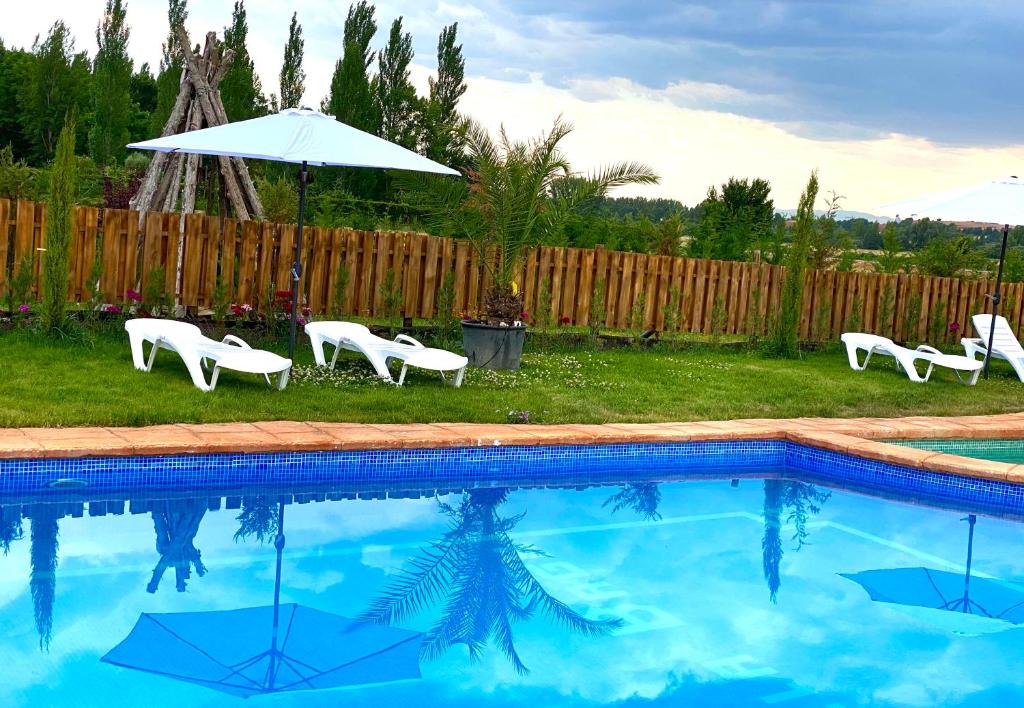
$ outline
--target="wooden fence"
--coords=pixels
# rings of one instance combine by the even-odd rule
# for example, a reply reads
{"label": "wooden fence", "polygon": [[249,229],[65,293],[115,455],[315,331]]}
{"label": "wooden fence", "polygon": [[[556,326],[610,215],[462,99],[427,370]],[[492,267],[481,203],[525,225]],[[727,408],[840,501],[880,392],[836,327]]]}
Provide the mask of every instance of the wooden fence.
{"label": "wooden fence", "polygon": [[[612,328],[655,328],[697,333],[744,334],[763,333],[779,305],[785,268],[763,264],[703,260],[592,249],[545,247],[532,250],[518,279],[525,295],[525,308],[535,322],[540,303],[550,301],[550,322],[588,325],[594,312]],[[70,266],[69,300],[83,303],[91,298],[90,274],[97,259],[101,265],[99,287],[104,303],[124,303],[126,290],[143,288],[157,267],[163,267],[165,292],[175,293],[179,304],[195,309],[212,307],[219,278],[229,302],[259,304],[275,291],[289,289],[296,226],[195,215],[186,216],[181,231],[178,214],[137,212],[77,207]],[[341,271],[348,273],[343,299],[344,313],[379,317],[385,313],[385,296],[380,287],[390,270],[402,291],[402,315],[421,318],[435,315],[438,290],[447,273],[454,270],[455,312],[472,314],[479,310],[491,279],[468,242],[416,233],[374,232],[313,227],[306,229],[302,290],[307,305],[318,315],[330,311]],[[801,337],[812,339],[832,338],[849,328],[873,332],[902,341],[956,341],[963,332],[949,331],[953,321],[966,330],[972,314],[986,310],[989,281],[900,275],[810,271],[805,276]],[[0,201],[0,282],[8,280],[23,257],[32,256],[38,294],[41,250],[45,247],[45,205],[24,201]],[[1024,283],[1004,288],[1004,313],[1018,332],[1024,315]],[[594,294],[603,289],[603,305],[592,309]],[[179,278],[179,243],[183,251]]]}

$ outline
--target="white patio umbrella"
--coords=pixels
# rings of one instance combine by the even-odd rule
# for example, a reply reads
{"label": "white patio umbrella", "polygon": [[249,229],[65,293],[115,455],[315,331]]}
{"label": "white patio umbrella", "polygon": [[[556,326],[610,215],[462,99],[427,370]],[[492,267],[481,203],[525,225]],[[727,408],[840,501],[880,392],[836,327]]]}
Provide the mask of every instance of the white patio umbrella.
{"label": "white patio umbrella", "polygon": [[[914,199],[882,205],[876,209],[881,215],[907,217],[918,219],[926,218],[955,222],[969,221],[1004,225],[994,293],[990,297],[993,304],[993,316],[997,316],[1001,297],[1001,284],[1010,225],[1024,225],[1024,181],[1015,175],[960,189],[933,194]],[[987,378],[991,350],[995,327],[991,327],[986,356],[984,373]]]}
{"label": "white patio umbrella", "polygon": [[364,132],[336,120],[331,116],[308,109],[289,108],[272,115],[130,144],[129,148],[171,153],[176,152],[231,156],[300,164],[299,183],[299,209],[297,235],[292,273],[293,280],[289,352],[290,359],[294,356],[297,312],[299,308],[299,288],[306,188],[310,180],[308,166],[340,166],[415,171],[449,175],[460,175],[457,171],[376,136]]}

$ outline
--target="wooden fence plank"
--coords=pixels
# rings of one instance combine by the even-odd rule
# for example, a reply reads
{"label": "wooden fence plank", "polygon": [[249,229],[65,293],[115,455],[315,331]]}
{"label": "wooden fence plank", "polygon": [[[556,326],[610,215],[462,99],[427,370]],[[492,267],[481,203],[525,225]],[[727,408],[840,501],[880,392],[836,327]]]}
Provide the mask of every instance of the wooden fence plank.
{"label": "wooden fence plank", "polygon": [[707,270],[713,262],[702,260],[694,260],[692,292],[693,296],[693,306],[688,331],[696,333],[704,333],[705,306],[708,284],[708,277]]}
{"label": "wooden fence plank", "polygon": [[330,296],[327,289],[330,283],[330,261],[331,231],[320,227],[313,227],[308,229],[308,233],[303,235],[308,237],[311,255],[305,267],[309,277],[305,279],[308,288],[307,305],[315,314],[321,314],[326,311]]}
{"label": "wooden fence plank", "polygon": [[238,245],[239,240],[238,233],[238,220],[233,218],[223,218],[221,222],[221,236],[219,252],[220,256],[218,263],[217,280],[214,284],[221,283],[224,289],[224,296],[229,303],[234,300],[237,289]]}
{"label": "wooden fence plank", "polygon": [[252,221],[244,221],[242,225],[240,241],[238,269],[238,280],[234,299],[239,304],[247,304],[254,305],[258,304],[262,289],[255,281],[259,260],[259,249],[261,241],[261,223]]}
{"label": "wooden fence plank", "polygon": [[185,218],[183,272],[181,290],[181,304],[187,307],[193,307],[199,304],[200,281],[201,271],[201,260],[203,256],[203,243],[207,218],[204,214],[187,214]]}
{"label": "wooden fence plank", "polygon": [[578,275],[580,255],[579,249],[570,248],[561,250],[565,250],[565,267],[564,280],[560,288],[560,304],[559,309],[560,319],[567,319],[573,324],[578,324],[575,315],[575,308],[578,297]]}
{"label": "wooden fence plank", "polygon": [[575,300],[575,307],[572,316],[575,323],[579,325],[589,325],[591,308],[594,292],[594,271],[596,255],[593,250],[579,250],[579,277]]}
{"label": "wooden fence plank", "polygon": [[75,207],[73,214],[73,230],[69,256],[69,300],[80,303],[88,301],[96,284],[89,282],[95,264],[97,249],[97,236],[99,228],[99,211],[96,207]]}
{"label": "wooden fence plank", "polygon": [[426,236],[424,247],[425,251],[422,281],[422,316],[432,316],[436,308],[435,300],[437,292],[443,282],[442,266],[443,266],[442,248],[446,240]]}
{"label": "wooden fence plank", "polygon": [[407,261],[403,278],[404,310],[407,316],[416,317],[430,317],[434,313],[424,313],[423,308],[422,276],[423,270],[423,249],[425,237],[421,234],[411,232],[407,237]]}
{"label": "wooden fence plank", "polygon": [[469,263],[471,247],[467,241],[457,240],[454,244],[454,261],[455,277],[456,309],[469,313],[471,317],[476,315],[475,306],[469,301],[469,281],[467,273],[467,267]]}

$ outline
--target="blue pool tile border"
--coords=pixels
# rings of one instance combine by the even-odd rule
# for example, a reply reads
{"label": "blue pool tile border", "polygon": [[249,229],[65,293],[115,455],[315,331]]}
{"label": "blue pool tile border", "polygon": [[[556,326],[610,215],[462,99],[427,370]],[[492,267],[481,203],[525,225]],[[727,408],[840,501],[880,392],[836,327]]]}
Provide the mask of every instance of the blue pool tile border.
{"label": "blue pool tile border", "polygon": [[874,491],[880,494],[911,497],[923,500],[952,501],[983,506],[991,509],[1012,512],[1024,511],[1024,485],[918,469],[792,443],[788,443],[785,463],[786,467],[814,479],[853,487],[862,490]]}
{"label": "blue pool tile border", "polygon": [[223,487],[320,483],[373,483],[387,487],[405,482],[432,483],[448,487],[482,485],[525,485],[536,479],[563,478],[572,485],[616,473],[639,479],[652,472],[715,474],[727,480],[731,473],[764,468],[784,468],[800,479],[890,495],[971,504],[1013,513],[1024,511],[1024,485],[927,471],[780,440],[759,440],[550,446],[511,446],[240,454],[203,454],[164,456],[70,458],[23,460],[0,460],[0,494],[47,492],[56,480],[71,480],[86,485],[89,492],[139,489],[214,490]]}
{"label": "blue pool tile border", "polygon": [[553,446],[504,446],[343,451],[37,459],[33,460],[0,460],[0,493],[44,489],[56,480],[72,480],[86,484],[91,489],[211,487],[296,482],[393,482],[415,480],[452,481],[462,483],[504,481],[516,483],[558,471],[575,478],[588,471],[630,470],[642,473],[645,468],[695,470],[783,465],[785,458],[785,442],[777,440],[731,442],[727,441]]}

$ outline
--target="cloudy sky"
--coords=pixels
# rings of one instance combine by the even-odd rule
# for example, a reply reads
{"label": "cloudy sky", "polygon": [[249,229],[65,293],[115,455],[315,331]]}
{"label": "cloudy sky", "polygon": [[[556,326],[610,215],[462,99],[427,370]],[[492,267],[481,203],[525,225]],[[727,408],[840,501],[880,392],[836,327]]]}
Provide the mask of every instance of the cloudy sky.
{"label": "cloudy sky", "polygon": [[[538,0],[378,1],[379,46],[393,17],[402,16],[413,35],[416,52],[415,80],[423,85],[434,66],[436,34],[443,25],[458,20],[467,63],[469,89],[462,107],[494,128],[503,122],[514,135],[535,135],[561,114],[578,128],[565,145],[574,164],[581,169],[620,159],[646,160],[663,176],[661,185],[633,190],[640,195],[672,197],[693,205],[710,185],[734,175],[769,178],[777,207],[793,207],[810,170],[819,168],[823,189],[844,195],[846,208],[870,211],[878,204],[1024,170],[1024,131],[1021,127],[1020,65],[1024,52],[1018,40],[1024,30],[1024,3],[1001,0],[965,4],[948,0],[774,1],[717,0],[704,3],[566,0],[555,5]],[[306,36],[307,104],[318,105],[328,86],[348,4],[337,0],[247,0],[251,51],[267,92],[275,91],[291,10],[297,11]],[[0,35],[7,44],[28,45],[55,20],[63,17],[77,37],[79,49],[95,50],[93,32],[105,0],[35,0],[31,13],[7,14]],[[127,0],[134,58],[156,65],[166,31],[166,3],[162,0]],[[193,36],[224,27],[230,17],[232,0],[190,0],[188,28]]]}

